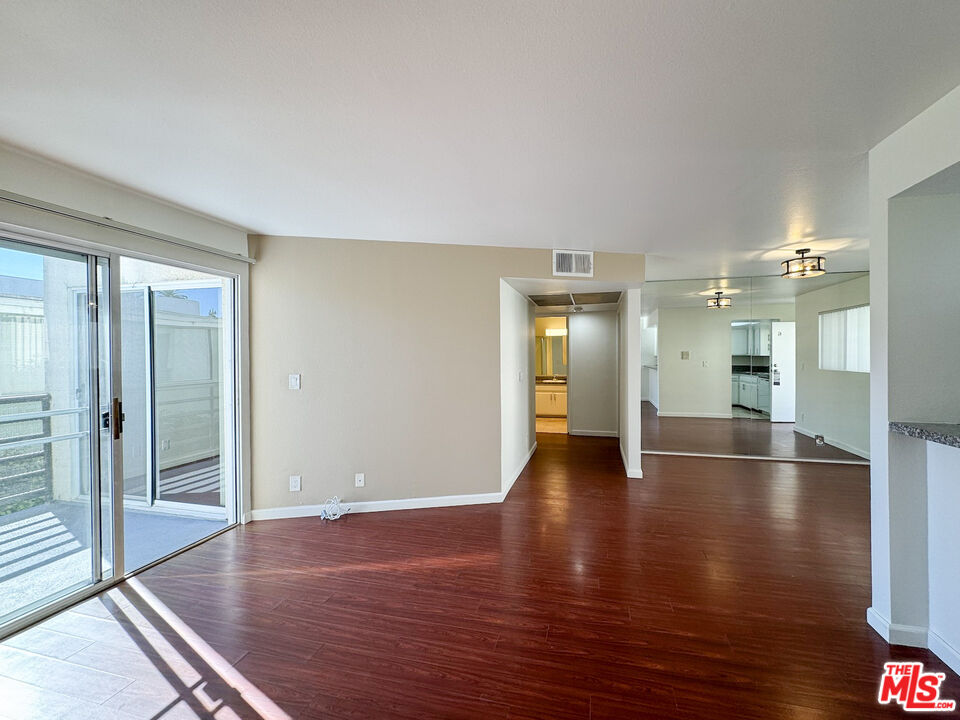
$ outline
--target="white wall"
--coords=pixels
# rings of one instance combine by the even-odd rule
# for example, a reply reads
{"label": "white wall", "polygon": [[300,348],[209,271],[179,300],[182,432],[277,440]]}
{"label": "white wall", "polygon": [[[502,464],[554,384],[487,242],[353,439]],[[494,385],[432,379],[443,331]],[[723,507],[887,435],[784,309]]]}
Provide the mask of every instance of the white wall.
{"label": "white wall", "polygon": [[810,436],[822,434],[827,443],[869,459],[869,400],[870,388],[869,373],[819,370],[819,312],[869,304],[869,276],[856,279],[802,294],[796,297],[796,344],[797,352],[796,429]]}
{"label": "white wall", "polygon": [[534,304],[501,279],[500,284],[500,358],[501,396],[500,400],[501,420],[501,492],[507,493],[536,448],[535,431]]}
{"label": "white wall", "polygon": [[[917,473],[918,457],[903,444],[921,442],[889,433],[890,409],[889,356],[917,350],[893,344],[889,335],[889,293],[890,279],[888,216],[890,198],[960,161],[960,89],[956,89],[870,150],[869,161],[871,304],[871,359],[870,404],[872,605],[867,614],[868,621],[883,637],[901,644],[923,645],[929,643],[927,621],[930,599],[927,527],[945,518],[952,522],[953,508],[942,506],[931,508],[926,501],[927,487],[926,473]],[[916,573],[918,564],[925,569],[921,576]],[[939,262],[956,262],[955,255]]]}
{"label": "white wall", "polygon": [[929,521],[928,529],[929,623],[929,646],[956,671],[960,673],[960,580],[960,564],[957,560],[957,550],[960,546],[960,526],[954,514],[960,507],[960,449],[927,442],[927,501]]}
{"label": "white wall", "polygon": [[[739,308],[736,303],[732,310],[708,310],[704,307],[671,309],[660,307],[657,336],[659,373],[659,414],[663,416],[681,416],[731,418],[731,403],[730,386],[732,361],[731,350],[731,322],[738,320],[765,319],[794,320],[794,304],[751,305],[742,302]],[[689,351],[689,359],[681,359],[682,351]]]}
{"label": "white wall", "polygon": [[46,160],[0,144],[0,189],[9,192],[145,229],[230,253],[246,256],[248,252],[247,232],[242,229],[117,185],[97,177]]}
{"label": "white wall", "polygon": [[927,196],[906,196],[893,199],[889,204],[889,262],[897,269],[888,286],[889,300],[889,411],[891,419],[955,423],[960,421],[960,385],[956,373],[956,360],[960,355],[960,315],[952,301],[957,292],[958,263],[960,258],[960,194],[939,194]]}
{"label": "white wall", "polygon": [[641,459],[641,380],[645,373],[642,365],[645,349],[643,345],[643,334],[640,315],[640,289],[630,289],[623,293],[618,311],[619,347],[619,430],[621,454],[627,476],[633,478],[642,478]]}
{"label": "white wall", "polygon": [[616,312],[588,312],[576,313],[569,316],[568,345],[569,349],[568,392],[568,432],[572,434],[617,436],[619,423],[618,394],[618,317]]}

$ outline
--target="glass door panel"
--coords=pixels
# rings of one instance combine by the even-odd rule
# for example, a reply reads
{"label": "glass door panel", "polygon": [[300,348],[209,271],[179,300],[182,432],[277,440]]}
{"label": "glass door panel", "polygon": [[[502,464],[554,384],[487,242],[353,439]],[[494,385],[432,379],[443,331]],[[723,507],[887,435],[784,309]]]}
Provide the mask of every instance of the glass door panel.
{"label": "glass door panel", "polygon": [[233,303],[233,279],[152,262],[120,258],[124,410],[126,414],[123,454],[125,498],[124,546],[126,570],[137,569],[236,522],[235,499],[236,471]]}
{"label": "glass door panel", "polygon": [[53,601],[101,580],[105,563],[110,568],[110,553],[102,554],[102,529],[111,525],[111,514],[102,515],[104,497],[110,507],[109,484],[101,486],[100,473],[110,465],[108,452],[105,467],[100,456],[100,394],[109,398],[109,378],[100,373],[102,348],[95,304],[87,299],[103,294],[105,267],[88,255],[50,249],[0,238],[0,626]]}

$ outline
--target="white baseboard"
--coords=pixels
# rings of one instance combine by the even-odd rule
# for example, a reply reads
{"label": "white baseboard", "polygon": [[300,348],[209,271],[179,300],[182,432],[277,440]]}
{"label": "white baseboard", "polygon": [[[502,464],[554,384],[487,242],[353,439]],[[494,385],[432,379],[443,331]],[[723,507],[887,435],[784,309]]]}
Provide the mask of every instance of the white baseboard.
{"label": "white baseboard", "polygon": [[[500,492],[426,497],[393,500],[371,501],[342,501],[342,506],[349,509],[350,514],[359,513],[460,506],[497,503],[503,502],[518,477],[537,449],[535,441],[528,454],[516,471],[508,487]],[[317,504],[258,509],[246,514],[245,518],[253,521],[277,519],[284,519],[319,516],[324,505]]]}
{"label": "white baseboard", "polygon": [[892,623],[873,608],[867,608],[866,618],[869,625],[891,645],[898,645],[924,648],[928,647],[928,629],[924,627]]}
{"label": "white baseboard", "polygon": [[[869,451],[865,451],[831,437],[824,436],[824,442],[830,445],[863,458],[869,461]],[[794,430],[799,433],[814,439],[817,434],[795,423]]]}
{"label": "white baseboard", "polygon": [[733,418],[732,413],[696,413],[674,412],[664,412],[658,410],[657,415],[660,417],[673,417],[696,418],[729,419]]}
{"label": "white baseboard", "polygon": [[928,638],[927,647],[955,672],[960,674],[960,650],[951,645],[939,635],[932,630],[928,632]]}
{"label": "white baseboard", "polygon": [[867,610],[866,616],[868,624],[891,645],[899,645],[913,647],[927,648],[954,671],[960,674],[960,650],[952,645],[933,630],[917,626],[899,625],[891,623],[872,607]]}
{"label": "white baseboard", "polygon": [[528,453],[514,470],[505,486],[501,491],[504,499],[512,488],[517,479],[534,454],[537,448],[537,442],[534,441]]}
{"label": "white baseboard", "polygon": [[[425,497],[395,500],[373,501],[341,502],[342,506],[349,509],[349,514],[397,510],[445,507],[480,504],[498,503],[503,501],[505,494],[501,492],[488,493]],[[302,505],[252,510],[251,516],[253,521],[276,519],[284,519],[319,516],[324,505]]]}
{"label": "white baseboard", "polygon": [[643,478],[643,474],[641,468],[630,468],[622,442],[619,446],[621,457],[626,476],[632,479],[638,479]]}
{"label": "white baseboard", "polygon": [[619,437],[619,432],[615,430],[609,431],[579,430],[573,429],[569,429],[568,432],[569,435],[602,437]]}

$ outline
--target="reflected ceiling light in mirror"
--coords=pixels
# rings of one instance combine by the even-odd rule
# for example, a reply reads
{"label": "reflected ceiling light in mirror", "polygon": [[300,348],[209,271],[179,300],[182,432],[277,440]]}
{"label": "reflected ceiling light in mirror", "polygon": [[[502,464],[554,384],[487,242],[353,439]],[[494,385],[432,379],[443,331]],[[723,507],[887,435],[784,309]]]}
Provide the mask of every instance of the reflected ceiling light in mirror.
{"label": "reflected ceiling light in mirror", "polygon": [[737,288],[729,288],[723,287],[723,288],[719,287],[713,287],[709,289],[701,291],[698,294],[702,296],[714,296],[719,290],[722,294],[731,295],[738,294],[744,291]]}
{"label": "reflected ceiling light in mirror", "polygon": [[707,309],[728,309],[732,307],[732,298],[723,296],[723,291],[716,291],[715,293],[716,297],[707,299]]}
{"label": "reflected ceiling light in mirror", "polygon": [[825,258],[821,256],[808,256],[807,254],[811,252],[810,248],[800,249],[795,251],[799,257],[783,261],[781,264],[783,271],[781,274],[781,278],[796,279],[819,276],[826,273],[825,264]]}
{"label": "reflected ceiling light in mirror", "polygon": [[563,328],[545,328],[545,335],[549,337],[558,336],[567,336],[567,329]]}

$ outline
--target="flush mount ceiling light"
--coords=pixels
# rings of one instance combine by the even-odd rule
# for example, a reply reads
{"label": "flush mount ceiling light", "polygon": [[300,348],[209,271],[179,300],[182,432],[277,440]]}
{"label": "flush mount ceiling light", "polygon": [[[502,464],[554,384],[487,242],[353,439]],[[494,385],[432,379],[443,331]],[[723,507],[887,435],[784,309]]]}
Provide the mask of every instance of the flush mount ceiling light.
{"label": "flush mount ceiling light", "polygon": [[545,335],[549,337],[558,336],[567,336],[567,329],[563,328],[545,328]]}
{"label": "flush mount ceiling light", "polygon": [[781,265],[783,269],[781,276],[783,278],[795,279],[819,276],[826,273],[825,264],[825,258],[821,256],[807,256],[807,253],[811,253],[810,249],[800,249],[795,251],[799,257],[783,261]]}
{"label": "flush mount ceiling light", "polygon": [[732,298],[723,296],[723,291],[716,291],[715,293],[716,297],[707,299],[707,309],[728,309],[732,307]]}

